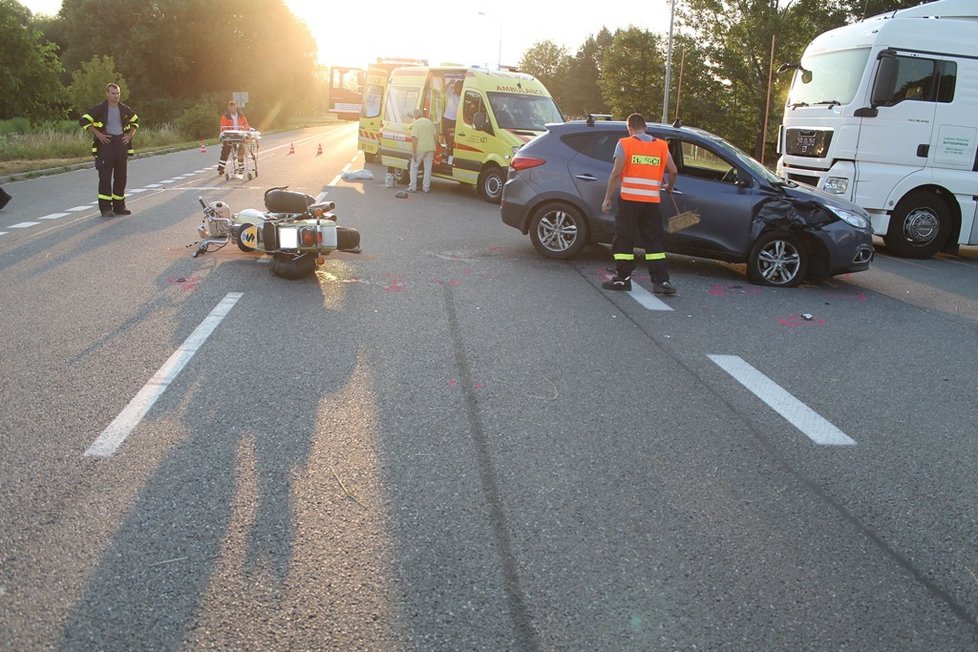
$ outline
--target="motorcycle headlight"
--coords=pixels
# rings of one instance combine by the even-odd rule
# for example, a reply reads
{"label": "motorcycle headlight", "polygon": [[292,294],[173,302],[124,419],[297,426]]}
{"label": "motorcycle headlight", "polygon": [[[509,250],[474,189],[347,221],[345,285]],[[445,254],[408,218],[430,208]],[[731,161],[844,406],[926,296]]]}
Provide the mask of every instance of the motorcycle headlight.
{"label": "motorcycle headlight", "polygon": [[826,206],[830,211],[839,218],[849,224],[857,228],[866,229],[869,227],[869,221],[864,217],[856,212],[832,206]]}

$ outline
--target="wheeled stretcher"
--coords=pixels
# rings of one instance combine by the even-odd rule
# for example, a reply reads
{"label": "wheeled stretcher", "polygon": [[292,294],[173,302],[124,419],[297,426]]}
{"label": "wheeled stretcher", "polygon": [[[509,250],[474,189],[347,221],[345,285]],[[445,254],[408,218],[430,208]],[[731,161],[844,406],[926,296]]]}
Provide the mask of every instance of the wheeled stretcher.
{"label": "wheeled stretcher", "polygon": [[224,162],[225,177],[228,181],[233,177],[240,179],[247,177],[248,181],[258,176],[257,155],[261,133],[253,129],[247,130],[224,130],[220,135],[223,150],[225,145],[231,146]]}

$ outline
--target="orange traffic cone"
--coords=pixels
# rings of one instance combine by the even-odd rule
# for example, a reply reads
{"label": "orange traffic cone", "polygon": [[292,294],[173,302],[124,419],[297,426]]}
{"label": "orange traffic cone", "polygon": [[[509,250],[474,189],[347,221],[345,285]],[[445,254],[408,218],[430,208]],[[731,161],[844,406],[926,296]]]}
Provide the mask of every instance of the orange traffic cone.
{"label": "orange traffic cone", "polygon": [[295,154],[294,144],[290,143],[290,148],[288,152],[287,151],[287,155],[290,155]]}
{"label": "orange traffic cone", "polygon": [[321,142],[318,146],[316,154],[316,156],[319,156],[323,154],[323,150],[321,144]]}
{"label": "orange traffic cone", "polygon": [[201,141],[199,149],[200,153],[205,153],[207,152],[205,143],[202,141]]}

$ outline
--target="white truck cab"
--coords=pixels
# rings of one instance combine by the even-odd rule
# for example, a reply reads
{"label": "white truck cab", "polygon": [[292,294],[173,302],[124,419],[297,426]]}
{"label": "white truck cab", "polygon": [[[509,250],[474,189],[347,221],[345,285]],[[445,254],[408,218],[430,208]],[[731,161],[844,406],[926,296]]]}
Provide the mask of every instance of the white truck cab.
{"label": "white truck cab", "polygon": [[923,258],[978,242],[978,0],[939,0],[925,5],[887,13],[821,34],[808,45],[799,63],[782,65],[782,70],[796,68],[787,100],[779,142],[778,173],[789,179],[815,186],[848,199],[870,212],[875,234],[882,236],[890,252],[901,256]]}

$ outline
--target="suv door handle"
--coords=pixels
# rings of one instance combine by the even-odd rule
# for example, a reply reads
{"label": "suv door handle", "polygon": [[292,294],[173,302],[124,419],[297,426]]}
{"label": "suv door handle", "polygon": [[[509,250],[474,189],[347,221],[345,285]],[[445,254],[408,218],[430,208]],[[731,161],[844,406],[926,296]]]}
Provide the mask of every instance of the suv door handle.
{"label": "suv door handle", "polygon": [[593,175],[589,174],[585,173],[586,174],[581,174],[575,175],[575,178],[587,181],[595,181],[598,179]]}

